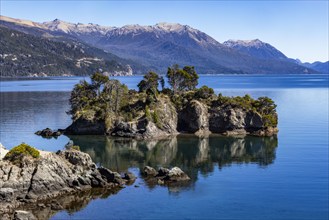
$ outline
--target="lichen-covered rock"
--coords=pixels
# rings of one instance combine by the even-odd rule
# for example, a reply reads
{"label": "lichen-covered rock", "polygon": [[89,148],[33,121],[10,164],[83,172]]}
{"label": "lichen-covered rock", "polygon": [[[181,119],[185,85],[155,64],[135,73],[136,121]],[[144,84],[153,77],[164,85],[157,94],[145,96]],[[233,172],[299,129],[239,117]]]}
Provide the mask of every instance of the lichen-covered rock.
{"label": "lichen-covered rock", "polygon": [[12,212],[15,208],[22,204],[22,202],[27,203],[50,199],[60,195],[79,190],[89,189],[95,187],[113,188],[121,186],[127,182],[117,173],[111,171],[103,167],[97,168],[88,154],[79,151],[71,150],[66,150],[55,153],[40,151],[40,158],[35,159],[31,157],[24,157],[19,164],[14,164],[10,161],[2,160],[0,162],[0,213]]}

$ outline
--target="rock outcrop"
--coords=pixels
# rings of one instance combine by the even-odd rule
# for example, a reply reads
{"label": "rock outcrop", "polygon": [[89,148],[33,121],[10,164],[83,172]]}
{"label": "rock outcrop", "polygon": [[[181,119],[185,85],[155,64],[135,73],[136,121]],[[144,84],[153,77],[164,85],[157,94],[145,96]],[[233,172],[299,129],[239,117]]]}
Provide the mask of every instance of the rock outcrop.
{"label": "rock outcrop", "polygon": [[175,108],[169,99],[159,99],[156,106],[155,110],[157,117],[156,121],[152,118],[146,117],[148,116],[143,116],[132,121],[125,121],[119,118],[109,125],[111,126],[106,126],[106,123],[103,121],[92,121],[84,119],[79,119],[75,121],[65,130],[65,134],[94,134],[99,135],[106,134],[110,136],[143,139],[155,138],[164,137],[178,133],[176,129],[177,125],[178,118],[177,113]]}
{"label": "rock outcrop", "polygon": [[196,100],[192,100],[189,104],[187,104],[185,108],[179,113],[178,123],[177,127],[178,131],[186,133],[202,133],[209,132],[209,118],[208,107],[204,104]]}
{"label": "rock outcrop", "polygon": [[88,120],[83,118],[79,118],[70,125],[70,126],[65,129],[64,134],[83,135],[103,135],[106,133],[106,129],[105,122],[101,120]]}
{"label": "rock outcrop", "polygon": [[249,111],[239,108],[225,107],[227,108],[211,108],[209,112],[209,130],[213,133],[219,133],[229,135],[243,135],[247,134],[263,136],[276,134],[278,130],[271,127],[266,127],[260,114],[254,111],[249,110]]}
{"label": "rock outcrop", "polygon": [[219,107],[215,107],[211,108],[205,104],[196,100],[192,100],[191,102],[187,103],[179,114],[177,128],[179,132],[186,133],[193,133],[199,135],[203,134],[216,133],[226,135],[247,135],[247,134],[259,136],[272,136],[278,132],[277,128],[270,127],[266,127],[263,120],[262,116],[258,113],[254,111],[250,110],[246,110],[241,108],[232,108],[231,106],[227,106],[223,108]]}
{"label": "rock outcrop", "polygon": [[172,184],[189,181],[190,179],[191,178],[178,167],[174,167],[171,169],[160,167],[157,172],[154,168],[147,166],[145,167],[144,167],[142,171],[142,175],[146,177],[146,181],[149,182],[154,182],[161,185],[164,184],[170,185]]}
{"label": "rock outcrop", "polygon": [[48,138],[53,137],[57,137],[61,135],[63,131],[63,130],[60,129],[58,130],[53,131],[52,129],[48,128],[35,132],[35,134],[40,136]]}
{"label": "rock outcrop", "polygon": [[[27,204],[50,200],[61,195],[74,192],[87,190],[93,188],[101,188],[112,189],[117,187],[121,187],[128,182],[127,178],[122,178],[120,174],[103,167],[97,167],[88,154],[74,150],[65,150],[55,153],[40,151],[40,158],[34,158],[27,156],[23,157],[19,164],[4,160],[0,160],[0,214],[13,212],[16,208],[24,204]],[[129,181],[133,181],[133,177],[129,173]]]}

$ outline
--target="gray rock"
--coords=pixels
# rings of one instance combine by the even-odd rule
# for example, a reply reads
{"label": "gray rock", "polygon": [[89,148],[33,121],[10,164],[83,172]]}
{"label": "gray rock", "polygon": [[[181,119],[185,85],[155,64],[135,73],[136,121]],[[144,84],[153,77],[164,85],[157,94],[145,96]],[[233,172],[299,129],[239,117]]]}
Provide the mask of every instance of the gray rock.
{"label": "gray rock", "polygon": [[68,127],[65,129],[64,134],[83,135],[88,135],[86,134],[95,135],[103,135],[106,133],[106,129],[105,122],[103,121],[99,121],[89,120],[81,118],[80,118],[75,121]]}
{"label": "gray rock", "polygon": [[169,174],[170,170],[166,168],[160,167],[158,171],[158,172],[157,176],[161,176],[159,177],[164,176],[165,176]]}
{"label": "gray rock", "polygon": [[55,153],[47,152],[40,152],[40,158],[36,159],[29,157],[24,157],[19,167],[8,161],[0,161],[0,212],[7,213],[11,212],[23,203],[35,203],[40,200],[47,200],[71,192],[90,189],[92,187],[100,187],[111,188],[115,186],[123,185],[125,182],[118,173],[109,170],[105,168],[98,168],[98,170],[88,154],[79,151],[71,150],[66,150]]}
{"label": "gray rock", "polygon": [[133,173],[130,172],[126,172],[128,173],[125,173],[123,179],[124,179],[128,181],[133,181],[137,178],[136,177]]}
{"label": "gray rock", "polygon": [[196,100],[192,100],[191,102],[187,103],[184,109],[179,113],[178,124],[178,131],[183,132],[191,133],[195,133],[208,132],[209,130],[209,122],[208,107],[204,104]]}
{"label": "gray rock", "polygon": [[153,168],[149,166],[145,166],[143,169],[142,174],[146,176],[155,176],[157,175],[157,171]]}
{"label": "gray rock", "polygon": [[169,172],[167,176],[166,175],[165,180],[174,181],[174,182],[185,181],[190,180],[190,179],[187,174],[186,174],[178,167],[173,167]]}
{"label": "gray rock", "polygon": [[16,212],[15,210],[14,217],[13,219],[16,220],[37,220],[37,218],[30,212],[21,210],[17,210]]}
{"label": "gray rock", "polygon": [[53,129],[48,128],[35,132],[35,134],[43,137],[57,137],[61,135],[63,133],[59,130],[54,131],[52,130]]}
{"label": "gray rock", "polygon": [[142,173],[145,177],[146,175],[146,180],[149,182],[153,182],[153,183],[162,185],[165,184],[171,184],[179,182],[185,182],[190,180],[189,176],[185,173],[178,167],[175,167],[169,170],[170,169],[164,168],[160,168],[158,173],[154,168],[147,166],[143,169]]}

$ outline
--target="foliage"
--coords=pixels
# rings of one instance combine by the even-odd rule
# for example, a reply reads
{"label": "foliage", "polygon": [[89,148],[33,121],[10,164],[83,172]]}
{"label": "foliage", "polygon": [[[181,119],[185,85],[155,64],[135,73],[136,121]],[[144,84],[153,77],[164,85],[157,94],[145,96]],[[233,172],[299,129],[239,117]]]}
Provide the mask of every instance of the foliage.
{"label": "foliage", "polygon": [[145,108],[145,116],[149,119],[151,119],[151,115],[150,110],[148,104]]}
{"label": "foliage", "polygon": [[68,113],[71,114],[73,119],[75,119],[79,117],[78,113],[84,109],[87,109],[91,107],[93,100],[95,100],[97,95],[92,86],[87,81],[83,80],[79,82],[81,83],[76,84],[73,89],[71,93],[71,96],[69,100],[70,106],[71,107]]}
{"label": "foliage", "polygon": [[70,149],[78,151],[80,151],[80,146],[76,145],[73,145]]}
{"label": "foliage", "polygon": [[7,160],[14,162],[19,162],[25,156],[30,156],[34,158],[39,158],[40,156],[40,152],[36,149],[24,143],[21,144],[13,148],[5,155],[4,159]]}
{"label": "foliage", "polygon": [[206,86],[202,86],[201,88],[197,89],[194,95],[195,98],[200,99],[200,98],[203,99],[207,99],[211,97],[213,94],[214,96],[214,91],[213,89]]}
{"label": "foliage", "polygon": [[234,97],[230,97],[224,96],[221,94],[219,94],[217,99],[213,104],[213,105],[225,107],[225,106],[238,107],[247,110],[255,111],[259,113],[262,117],[264,122],[265,127],[276,127],[278,122],[277,120],[276,105],[273,100],[268,97],[259,97],[259,98],[255,100],[249,95],[248,94],[242,97],[238,96]]}
{"label": "foliage", "polygon": [[160,128],[162,127],[161,124],[161,123],[158,113],[159,112],[155,109],[153,113],[153,121],[159,129]]}
{"label": "foliage", "polygon": [[126,85],[122,84],[117,80],[111,80],[106,76],[99,73],[96,73],[91,76],[92,82],[90,85],[87,81],[82,81],[76,85],[71,93],[70,104],[71,107],[68,113],[72,115],[73,121],[81,117],[90,120],[94,119],[98,120],[101,119],[105,120],[108,114],[117,114],[121,108],[123,106],[127,104],[128,95],[129,91]]}
{"label": "foliage", "polygon": [[161,85],[163,89],[164,85],[164,79],[154,72],[148,72],[144,77],[142,81],[138,84],[139,92],[146,92],[147,96],[147,102],[150,104],[156,101],[157,99],[158,94],[158,90],[159,82]]}
{"label": "foliage", "polygon": [[195,71],[194,67],[188,66],[186,66],[182,69],[181,70],[177,64],[176,64],[171,67],[168,68],[167,74],[168,82],[173,90],[174,95],[183,91],[193,90],[198,84],[198,80],[199,76],[198,75]]}
{"label": "foliage", "polygon": [[91,78],[92,86],[94,86],[98,93],[99,96],[100,93],[100,87],[105,84],[105,83],[109,81],[109,77],[97,72],[93,74],[90,78]]}
{"label": "foliage", "polygon": [[158,77],[160,76],[156,73],[154,72],[148,72],[148,73],[144,75],[143,80],[137,85],[139,89],[140,92],[146,92],[154,90],[158,90],[159,82],[162,77]]}

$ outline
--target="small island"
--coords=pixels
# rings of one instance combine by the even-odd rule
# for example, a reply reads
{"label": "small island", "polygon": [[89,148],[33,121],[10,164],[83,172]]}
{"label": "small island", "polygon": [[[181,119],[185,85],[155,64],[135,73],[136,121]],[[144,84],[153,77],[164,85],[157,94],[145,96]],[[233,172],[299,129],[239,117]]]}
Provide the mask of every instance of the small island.
{"label": "small island", "polygon": [[261,97],[254,99],[249,95],[233,97],[228,97],[221,94],[216,95],[213,89],[206,86],[197,87],[199,77],[193,66],[186,66],[182,69],[177,65],[168,68],[166,76],[169,88],[165,88],[165,79],[154,72],[148,72],[138,85],[139,91],[131,90],[125,85],[100,73],[96,73],[91,76],[91,84],[84,80],[74,86],[70,99],[70,109],[68,113],[72,116],[73,123],[64,130],[64,134],[83,135],[105,135],[141,139],[160,138],[181,133],[204,135],[210,134],[271,136],[277,134],[277,128],[278,118],[274,101],[267,97]]}

